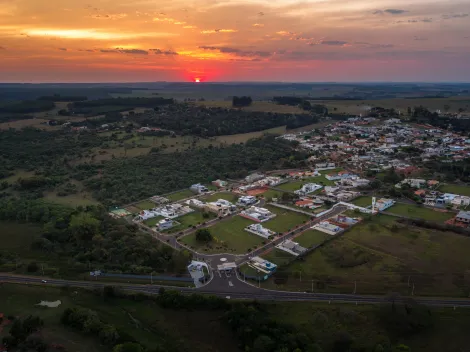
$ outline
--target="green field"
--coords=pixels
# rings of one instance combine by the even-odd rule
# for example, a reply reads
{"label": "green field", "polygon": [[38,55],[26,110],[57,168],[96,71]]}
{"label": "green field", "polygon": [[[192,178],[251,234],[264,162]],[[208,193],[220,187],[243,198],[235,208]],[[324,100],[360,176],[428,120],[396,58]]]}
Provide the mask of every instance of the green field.
{"label": "green field", "polygon": [[400,203],[396,203],[395,205],[390,208],[386,210],[387,212],[407,217],[414,218],[419,218],[425,220],[433,221],[438,222],[443,222],[455,216],[455,213],[449,212],[443,212],[437,211],[421,206]]}
{"label": "green field", "polygon": [[296,226],[301,225],[306,221],[309,220],[309,217],[303,214],[287,210],[273,206],[267,205],[265,208],[272,212],[276,214],[276,217],[263,223],[263,226],[267,228],[276,232],[283,233],[295,228]]}
{"label": "green field", "polygon": [[447,185],[441,185],[438,190],[441,192],[449,193],[467,196],[470,196],[470,186],[469,186],[446,184]]}
{"label": "green field", "polygon": [[152,227],[156,226],[157,223],[165,217],[162,216],[158,216],[144,221],[144,224],[150,227]]}
{"label": "green field", "polygon": [[353,227],[342,235],[309,254],[303,261],[296,261],[285,270],[290,276],[284,284],[276,285],[273,279],[269,279],[264,285],[268,288],[273,288],[306,291],[310,286],[295,279],[297,271],[302,271],[302,278],[315,281],[315,290],[322,292],[331,292],[352,293],[356,281],[358,294],[386,294],[394,291],[409,296],[414,283],[416,295],[454,296],[467,297],[470,292],[470,283],[468,271],[470,264],[470,258],[467,254],[470,249],[470,238],[448,232],[435,231],[402,225],[396,222],[396,218],[382,214]]}
{"label": "green field", "polygon": [[213,242],[207,245],[196,242],[195,233],[184,237],[179,241],[195,249],[199,252],[210,253],[228,253],[241,254],[249,252],[249,250],[261,244],[264,239],[248,232],[244,230],[245,227],[253,223],[253,222],[240,216],[236,216],[226,220],[223,220],[211,227],[209,229],[214,238]]}
{"label": "green field", "polygon": [[266,254],[263,254],[261,257],[277,265],[277,266],[281,266],[286,264],[290,262],[294,257],[294,256],[286,252],[276,248],[275,248]]}
{"label": "green field", "polygon": [[178,192],[166,195],[163,195],[164,197],[168,199],[172,202],[175,202],[184,199],[194,196],[195,196],[195,193],[188,189],[186,190],[182,190]]}
{"label": "green field", "polygon": [[361,196],[350,202],[353,204],[358,206],[365,207],[371,206],[372,202],[372,197],[368,196]]}
{"label": "green field", "polygon": [[266,199],[270,201],[272,198],[276,198],[280,199],[282,195],[284,192],[269,189],[261,195]]}
{"label": "green field", "polygon": [[49,200],[49,201],[67,206],[75,207],[80,206],[96,205],[100,203],[93,199],[90,193],[86,192],[81,192],[76,194],[72,194],[67,196],[58,196],[56,192],[44,192],[44,199]]}
{"label": "green field", "polygon": [[304,232],[299,236],[294,238],[293,241],[306,248],[309,248],[318,245],[322,243],[327,239],[331,238],[331,236],[322,232],[315,230],[310,229]]}
{"label": "green field", "polygon": [[149,200],[145,200],[145,201],[140,202],[134,205],[138,208],[142,210],[146,210],[151,209],[156,207],[156,204],[153,202]]}
{"label": "green field", "polygon": [[232,193],[224,192],[219,192],[210,195],[201,199],[202,200],[206,202],[214,202],[218,200],[219,199],[223,199],[233,203],[234,204],[239,200],[237,199],[241,196]]}
{"label": "green field", "polygon": [[162,231],[168,233],[174,233],[185,230],[190,227],[201,224],[210,220],[216,217],[213,213],[207,211],[208,217],[206,218],[203,217],[203,213],[199,211],[195,211],[189,214],[179,217],[174,220],[180,223],[180,224],[167,230]]}
{"label": "green field", "polygon": [[[60,322],[61,315],[66,308],[82,307],[94,310],[103,322],[114,325],[119,330],[124,331],[149,349],[177,340],[183,351],[191,350],[197,352],[222,350],[232,352],[237,352],[237,344],[228,328],[219,322],[219,312],[214,312],[199,310],[192,312],[184,310],[175,310],[162,308],[152,301],[138,302],[128,299],[120,299],[106,300],[85,290],[76,288],[68,290],[53,287],[35,286],[23,286],[8,284],[3,284],[0,293],[0,311],[6,315],[25,316],[30,314],[39,316],[45,321],[41,334],[47,342],[63,345],[67,351],[76,352],[88,351],[93,352],[102,352],[111,350],[99,343],[99,339],[64,326]],[[56,308],[47,308],[36,306],[41,300],[48,301],[61,300],[61,305]],[[208,329],[218,336],[210,336],[203,332]],[[7,330],[0,334],[2,338]]]}

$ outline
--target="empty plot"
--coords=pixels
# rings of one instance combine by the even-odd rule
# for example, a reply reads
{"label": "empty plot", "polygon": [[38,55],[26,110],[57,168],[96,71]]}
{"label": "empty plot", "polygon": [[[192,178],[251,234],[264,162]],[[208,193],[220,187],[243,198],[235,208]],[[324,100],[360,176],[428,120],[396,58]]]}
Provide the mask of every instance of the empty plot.
{"label": "empty plot", "polygon": [[165,195],[162,196],[173,202],[177,201],[191,197],[195,195],[192,191],[188,189],[189,190],[182,190],[171,194]]}
{"label": "empty plot", "polygon": [[151,209],[156,207],[155,203],[148,200],[147,200],[140,202],[134,205],[138,208],[142,210],[146,210]]}
{"label": "empty plot", "polygon": [[215,193],[203,198],[204,201],[209,202],[213,202],[218,200],[219,199],[223,199],[233,203],[236,203],[237,201],[240,196],[232,193],[224,192],[218,192],[220,193]]}
{"label": "empty plot", "polygon": [[261,255],[262,258],[267,260],[279,266],[287,264],[295,258],[294,256],[286,252],[276,248],[275,248],[266,254]]}
{"label": "empty plot", "polygon": [[216,217],[213,213],[206,213],[204,218],[204,213],[197,211],[190,213],[174,219],[180,224],[162,232],[173,233],[185,230],[190,227],[198,225],[208,221]]}
{"label": "empty plot", "polygon": [[207,244],[199,242],[196,239],[195,233],[184,237],[180,240],[182,243],[192,247],[200,252],[213,253],[232,253],[241,254],[246,253],[262,243],[263,239],[260,237],[245,231],[244,228],[253,223],[253,222],[240,216],[236,216],[229,219],[220,221],[215,225],[209,228],[209,230],[214,238],[214,240]]}
{"label": "empty plot", "polygon": [[351,201],[351,203],[358,206],[365,207],[371,206],[372,202],[372,197],[368,196],[361,196]]}
{"label": "empty plot", "polygon": [[460,185],[446,184],[448,185],[443,185],[439,187],[439,191],[449,193],[467,196],[470,196],[470,186]]}
{"label": "empty plot", "polygon": [[423,206],[419,206],[408,204],[400,203],[396,203],[395,205],[385,211],[393,214],[400,215],[405,217],[416,218],[437,222],[443,222],[455,216],[455,213],[435,210]]}
{"label": "empty plot", "polygon": [[316,246],[322,243],[326,240],[331,238],[332,236],[326,234],[317,230],[312,230],[312,229],[306,231],[299,236],[294,239],[293,241],[298,243],[303,247],[308,248]]}
{"label": "empty plot", "polygon": [[282,233],[291,230],[309,220],[309,218],[307,215],[269,205],[265,207],[270,211],[276,214],[276,217],[264,223],[263,222],[263,226],[273,231]]}

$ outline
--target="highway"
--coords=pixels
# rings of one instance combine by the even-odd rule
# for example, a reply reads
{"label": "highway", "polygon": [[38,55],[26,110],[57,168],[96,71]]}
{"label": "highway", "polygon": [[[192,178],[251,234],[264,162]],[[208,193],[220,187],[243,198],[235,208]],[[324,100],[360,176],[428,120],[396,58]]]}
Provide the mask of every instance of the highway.
{"label": "highway", "polygon": [[[237,279],[236,286],[232,290],[228,289],[225,291],[211,289],[211,285],[206,286],[199,289],[191,288],[151,285],[115,284],[120,289],[131,292],[139,292],[149,294],[157,294],[160,287],[171,289],[187,294],[194,293],[215,295],[221,297],[230,297],[230,299],[243,299],[269,301],[303,301],[337,303],[366,304],[379,304],[387,302],[387,298],[382,296],[344,294],[310,293],[279,291],[260,289],[244,283]],[[0,275],[0,282],[5,283],[49,285],[58,286],[64,286],[88,288],[101,288],[112,283],[105,284],[97,282],[48,279],[45,284],[42,277],[31,277],[7,275]],[[412,297],[418,302],[428,305],[428,306],[462,308],[470,308],[470,299],[442,298],[434,298]]]}

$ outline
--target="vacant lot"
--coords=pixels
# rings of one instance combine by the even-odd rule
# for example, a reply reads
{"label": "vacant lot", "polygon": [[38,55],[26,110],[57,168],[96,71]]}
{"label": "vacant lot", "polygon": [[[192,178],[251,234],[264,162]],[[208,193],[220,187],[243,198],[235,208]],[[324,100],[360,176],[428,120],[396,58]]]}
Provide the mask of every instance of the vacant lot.
{"label": "vacant lot", "polygon": [[65,196],[58,196],[56,191],[50,192],[44,192],[44,198],[52,202],[61,204],[73,207],[79,206],[96,205],[100,203],[94,199],[90,193],[84,191],[79,193]]}
{"label": "vacant lot", "polygon": [[439,187],[439,191],[449,193],[462,195],[466,196],[470,196],[470,186],[461,185],[457,185],[447,184],[448,185],[443,185]]}
{"label": "vacant lot", "polygon": [[303,247],[308,248],[316,246],[322,243],[327,239],[330,239],[332,236],[329,235],[319,231],[311,229],[304,232],[293,240]]}
{"label": "vacant lot", "polygon": [[418,218],[431,221],[439,222],[443,222],[455,216],[455,213],[449,212],[439,211],[428,208],[421,206],[414,205],[401,203],[396,203],[395,205],[385,211],[395,214],[407,217],[414,218]]}
{"label": "vacant lot", "polygon": [[159,216],[156,217],[152,218],[144,221],[144,224],[150,227],[152,227],[156,226],[157,223],[165,217]]}
{"label": "vacant lot", "polygon": [[224,220],[209,228],[210,231],[214,238],[212,242],[208,244],[197,242],[194,233],[188,236],[183,237],[180,241],[185,244],[194,248],[199,252],[214,253],[228,253],[241,254],[246,253],[253,249],[264,241],[264,239],[248,232],[243,229],[254,222],[239,216],[235,216],[229,219]]}
{"label": "vacant lot", "polygon": [[165,195],[163,196],[173,202],[179,201],[190,197],[195,196],[195,193],[188,189],[186,190],[182,190],[171,194]]}
{"label": "vacant lot", "polygon": [[284,265],[290,262],[294,257],[294,256],[286,252],[276,248],[274,248],[266,254],[263,254],[261,257],[277,265],[278,266]]}
{"label": "vacant lot", "polygon": [[276,217],[262,224],[267,228],[276,232],[283,233],[295,228],[297,226],[301,225],[305,222],[309,220],[309,217],[303,214],[268,205],[266,208],[272,212],[276,214]]}
{"label": "vacant lot", "polygon": [[222,199],[226,200],[235,204],[240,196],[239,195],[227,192],[217,192],[219,193],[214,193],[206,197],[202,198],[203,201],[210,202],[214,202],[220,199]]}
{"label": "vacant lot", "polygon": [[[381,293],[398,292],[405,295],[410,295],[414,284],[416,295],[468,296],[470,289],[470,257],[466,254],[470,249],[470,238],[450,233],[404,226],[396,222],[394,217],[379,214],[370,221],[358,225],[308,255],[304,261],[296,261],[285,270],[289,277],[283,285],[277,286],[292,290],[304,290],[309,289],[308,285],[295,279],[295,273],[301,269],[303,278],[315,281],[315,290],[326,292],[352,293],[355,281],[357,286],[357,293]],[[266,283],[266,287],[277,287],[271,278]]]}
{"label": "vacant lot", "polygon": [[372,202],[372,197],[368,196],[361,196],[350,202],[358,206],[365,207],[371,206]]}
{"label": "vacant lot", "polygon": [[138,208],[142,210],[146,210],[151,209],[156,207],[155,203],[149,200],[145,200],[145,201],[140,202],[134,205]]}

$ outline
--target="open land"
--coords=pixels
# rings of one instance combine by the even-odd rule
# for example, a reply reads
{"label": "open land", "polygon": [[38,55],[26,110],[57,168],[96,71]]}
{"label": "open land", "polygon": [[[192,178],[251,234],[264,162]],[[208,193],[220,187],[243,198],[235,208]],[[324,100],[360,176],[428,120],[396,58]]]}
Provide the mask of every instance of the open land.
{"label": "open land", "polygon": [[316,246],[322,243],[326,240],[332,238],[332,236],[317,230],[316,230],[311,229],[304,232],[293,240],[298,243],[300,244],[298,245],[308,248]]}
{"label": "open land", "polygon": [[263,226],[273,231],[281,233],[291,230],[309,220],[309,217],[304,214],[299,213],[292,211],[287,210],[270,205],[265,206],[271,212],[276,214],[276,217],[267,221],[263,223]]}
{"label": "open land", "polygon": [[243,254],[249,252],[249,249],[253,249],[262,243],[264,239],[258,236],[244,230],[244,228],[253,223],[253,222],[240,216],[235,216],[231,218],[224,220],[209,228],[209,230],[214,238],[211,244],[205,245],[197,241],[194,233],[184,237],[179,241],[184,244],[193,248],[197,251],[203,253],[226,253]]}
{"label": "open land", "polygon": [[444,184],[439,187],[439,191],[443,192],[450,193],[467,196],[470,196],[470,187],[465,185]]}
{"label": "open land", "polygon": [[162,231],[168,233],[175,233],[180,231],[185,230],[193,226],[199,225],[212,219],[216,217],[215,214],[208,212],[206,213],[207,218],[204,217],[202,212],[198,211],[193,212],[174,219],[180,224],[167,230]]}
{"label": "open land", "polygon": [[[371,294],[376,293],[399,292],[405,295],[410,295],[414,284],[416,295],[467,296],[470,289],[470,283],[467,279],[470,260],[466,253],[470,247],[470,238],[452,233],[415,228],[398,224],[393,216],[380,215],[353,227],[342,235],[309,254],[302,262],[296,261],[285,270],[291,275],[300,269],[304,278],[314,279],[316,290],[324,292],[334,292],[351,293],[354,289],[354,281],[357,285],[357,293]],[[309,288],[303,283],[290,277],[284,285],[276,285],[271,278],[265,283],[265,287],[295,290],[305,290]]]}
{"label": "open land", "polygon": [[421,206],[413,205],[411,204],[397,203],[389,209],[385,210],[390,213],[412,218],[419,218],[425,220],[433,221],[438,222],[443,222],[455,216],[455,213],[451,212],[435,210]]}

